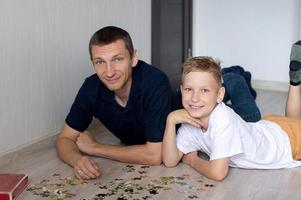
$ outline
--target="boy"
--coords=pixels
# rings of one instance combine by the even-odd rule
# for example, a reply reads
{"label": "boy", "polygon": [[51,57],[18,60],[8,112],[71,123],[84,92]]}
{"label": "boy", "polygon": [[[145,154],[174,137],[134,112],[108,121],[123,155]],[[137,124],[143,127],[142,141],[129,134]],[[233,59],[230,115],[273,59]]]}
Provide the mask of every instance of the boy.
{"label": "boy", "polygon": [[[246,122],[230,108],[226,106],[222,101],[224,96],[225,90],[222,86],[220,65],[216,61],[209,57],[194,57],[188,59],[184,64],[181,89],[182,95],[182,102],[184,109],[171,112],[168,116],[163,141],[163,162],[168,167],[176,166],[181,159],[187,164],[202,174],[209,178],[216,180],[223,180],[227,175],[229,166],[234,167],[253,169],[269,169],[288,168],[301,166],[301,162],[296,161],[292,159],[301,159],[301,121],[297,119],[283,117],[271,116],[269,118],[277,123],[266,120],[261,120],[256,123],[250,123]],[[210,157],[209,161],[199,158],[196,151],[203,151]],[[175,125],[181,123],[182,124],[176,136]],[[245,91],[250,92],[246,84]],[[244,85],[239,85],[241,91]],[[287,133],[283,131],[288,129]]]}

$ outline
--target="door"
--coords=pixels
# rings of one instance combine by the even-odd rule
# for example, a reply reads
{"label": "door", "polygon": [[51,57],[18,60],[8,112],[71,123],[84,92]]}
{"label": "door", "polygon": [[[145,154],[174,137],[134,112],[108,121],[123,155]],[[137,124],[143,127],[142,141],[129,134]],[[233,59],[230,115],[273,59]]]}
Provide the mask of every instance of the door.
{"label": "door", "polygon": [[191,49],[192,45],[192,0],[152,0],[152,64],[160,69],[166,73],[169,78],[171,85],[173,89],[178,88],[181,81],[182,65],[186,58],[192,55]]}

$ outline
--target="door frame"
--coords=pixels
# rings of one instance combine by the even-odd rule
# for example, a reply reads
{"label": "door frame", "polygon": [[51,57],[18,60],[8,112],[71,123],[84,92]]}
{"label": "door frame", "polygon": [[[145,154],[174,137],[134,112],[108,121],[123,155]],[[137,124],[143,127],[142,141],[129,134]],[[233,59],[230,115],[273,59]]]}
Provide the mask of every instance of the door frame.
{"label": "door frame", "polygon": [[[155,41],[160,41],[161,36],[160,34],[161,32],[160,23],[162,16],[161,17],[160,1],[165,1],[163,0],[152,0],[151,9],[151,42],[151,61],[154,65],[154,63],[158,63],[158,61],[161,55],[160,49],[158,43]],[[184,49],[183,50],[182,59],[183,63],[187,58],[192,56],[192,25],[193,25],[192,21],[193,4],[193,0],[182,0],[183,2],[183,25],[182,23],[183,31],[183,37],[181,38],[183,45]]]}

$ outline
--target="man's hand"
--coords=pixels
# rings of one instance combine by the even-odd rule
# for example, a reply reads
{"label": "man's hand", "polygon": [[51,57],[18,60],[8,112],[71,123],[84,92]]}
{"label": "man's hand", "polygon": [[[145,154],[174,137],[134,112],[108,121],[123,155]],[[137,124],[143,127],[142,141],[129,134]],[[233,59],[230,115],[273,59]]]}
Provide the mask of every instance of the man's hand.
{"label": "man's hand", "polygon": [[95,153],[95,147],[96,147],[98,143],[96,142],[92,136],[92,135],[87,132],[84,133],[79,135],[77,139],[76,143],[80,151],[86,153],[90,155],[94,155]]}
{"label": "man's hand", "polygon": [[[58,136],[56,142],[56,147],[58,155],[62,160],[68,164],[73,167],[75,176],[79,179],[92,179],[97,177],[101,174],[99,172],[99,167],[97,163],[93,160],[81,154],[79,149],[76,143],[79,136],[80,135],[84,135],[84,134],[70,127],[65,123],[65,124],[61,132]],[[86,132],[84,132],[88,134],[90,133]]]}
{"label": "man's hand", "polygon": [[85,156],[83,156],[78,160],[77,160],[74,166],[74,173],[77,178],[82,180],[83,179],[92,179],[96,178],[100,175],[99,170],[99,165],[93,160]]}
{"label": "man's hand", "polygon": [[169,122],[175,125],[176,124],[184,123],[188,123],[192,125],[197,127],[201,127],[202,125],[202,121],[198,119],[191,117],[188,112],[184,109],[179,109],[181,110],[176,110],[172,112],[168,115],[168,122]]}

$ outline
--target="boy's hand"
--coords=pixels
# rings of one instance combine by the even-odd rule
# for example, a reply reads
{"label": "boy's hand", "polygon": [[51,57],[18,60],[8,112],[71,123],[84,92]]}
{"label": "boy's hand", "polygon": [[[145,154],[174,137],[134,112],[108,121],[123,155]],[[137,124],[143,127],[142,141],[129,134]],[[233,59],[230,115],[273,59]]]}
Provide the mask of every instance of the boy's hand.
{"label": "boy's hand", "polygon": [[184,109],[179,109],[181,110],[176,110],[170,113],[168,116],[167,120],[168,122],[173,124],[188,123],[192,125],[197,127],[201,127],[202,125],[202,121],[198,119],[191,117],[188,112]]}
{"label": "boy's hand", "polygon": [[192,152],[188,153],[183,156],[182,161],[186,164],[191,166],[194,159],[198,157],[197,151]]}

